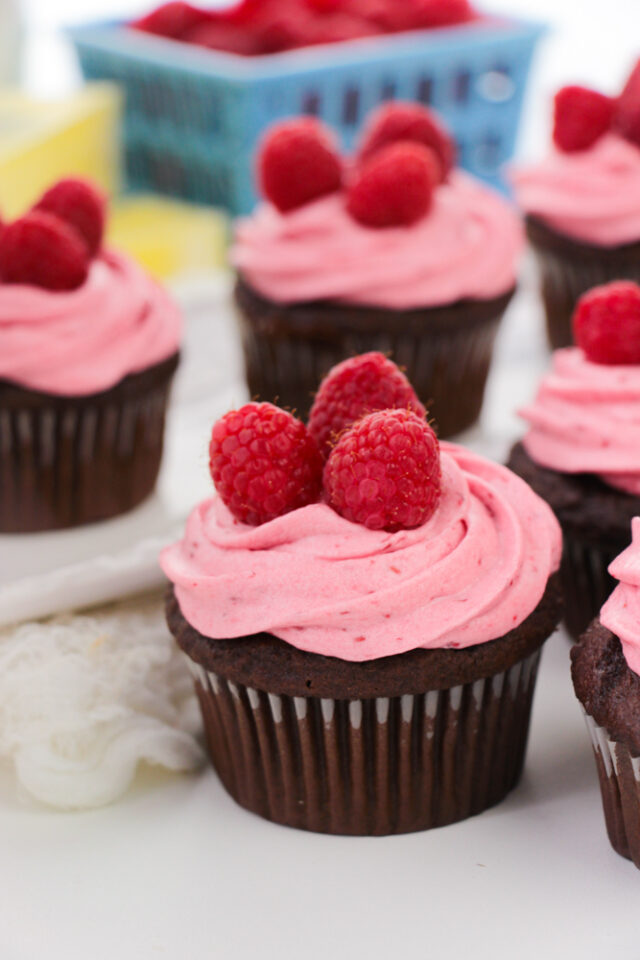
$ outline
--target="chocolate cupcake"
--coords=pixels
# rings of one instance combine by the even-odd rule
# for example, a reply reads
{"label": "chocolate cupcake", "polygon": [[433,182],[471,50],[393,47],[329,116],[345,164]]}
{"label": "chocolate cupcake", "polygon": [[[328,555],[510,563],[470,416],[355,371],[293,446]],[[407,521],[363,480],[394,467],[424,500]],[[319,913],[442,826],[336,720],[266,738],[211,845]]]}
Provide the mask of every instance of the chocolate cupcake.
{"label": "chocolate cupcake", "polygon": [[517,783],[523,767],[532,699],[541,648],[561,616],[557,576],[561,548],[559,527],[548,507],[513,473],[451,444],[439,444],[424,418],[406,406],[371,413],[344,428],[346,382],[338,384],[345,391],[331,406],[325,389],[321,401],[336,412],[336,431],[343,430],[324,467],[322,489],[314,435],[291,415],[268,404],[253,404],[227,415],[213,428],[211,468],[218,493],[191,513],[183,540],[164,550],[160,562],[171,583],[167,597],[167,620],[193,671],[212,762],[229,794],[245,808],[279,824],[333,834],[378,835],[424,830],[470,817],[501,801]]}
{"label": "chocolate cupcake", "polygon": [[543,379],[534,403],[520,412],[531,428],[512,451],[508,466],[524,479],[552,508],[562,526],[564,546],[561,575],[565,597],[565,620],[570,633],[576,640],[599,611],[615,585],[608,571],[610,563],[628,544],[631,519],[640,513],[640,289],[627,281],[595,289],[580,300],[574,324],[580,346],[555,351],[550,371]]}
{"label": "chocolate cupcake", "polygon": [[103,201],[89,185],[65,180],[44,197],[50,202],[0,231],[0,533],[17,533],[61,529],[107,519],[133,509],[153,491],[160,465],[169,388],[177,365],[181,318],[171,299],[127,257],[101,248],[103,221],[99,219]]}
{"label": "chocolate cupcake", "polygon": [[[498,194],[453,167],[454,146],[430,112],[420,107],[395,104],[371,118],[357,157],[347,171],[342,171],[334,151],[337,172],[331,181],[323,167],[323,179],[315,192],[309,189],[292,202],[288,192],[291,181],[303,171],[305,186],[320,178],[317,148],[301,151],[299,120],[278,128],[266,139],[260,158],[261,186],[267,201],[237,225],[232,260],[238,271],[236,294],[249,390],[256,398],[275,401],[306,416],[320,380],[336,362],[373,349],[391,356],[408,374],[421,400],[428,405],[444,438],[471,426],[480,414],[496,333],[516,285],[516,266],[522,242],[521,228],[509,205]],[[322,130],[316,135],[329,151],[329,135]],[[294,140],[295,148],[282,144],[283,134]],[[279,180],[271,169],[278,164]]]}
{"label": "chocolate cupcake", "polygon": [[611,845],[617,853],[632,860],[640,869],[640,538],[640,518],[634,518],[632,544],[611,564],[610,573],[620,582],[596,619],[572,651],[572,675],[576,695],[582,705],[593,746],[599,778],[606,826]]}
{"label": "chocolate cupcake", "polygon": [[512,179],[518,204],[526,216],[526,232],[539,264],[549,343],[554,350],[573,344],[571,318],[579,297],[592,287],[620,279],[640,281],[640,130],[634,131],[624,122],[627,111],[625,94],[617,101],[596,92],[577,87],[566,87],[557,94],[555,102],[554,151],[548,158],[530,167],[513,171]]}

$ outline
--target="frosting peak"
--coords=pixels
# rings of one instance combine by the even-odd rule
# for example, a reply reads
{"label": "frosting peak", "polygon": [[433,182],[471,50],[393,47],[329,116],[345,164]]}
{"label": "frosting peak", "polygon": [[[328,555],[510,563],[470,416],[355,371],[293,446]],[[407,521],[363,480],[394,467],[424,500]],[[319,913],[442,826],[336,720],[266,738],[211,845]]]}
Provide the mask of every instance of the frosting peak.
{"label": "frosting peak", "polygon": [[490,299],[504,294],[515,285],[516,264],[523,243],[521,226],[513,209],[498,194],[459,171],[452,172],[448,182],[436,189],[429,214],[412,226],[381,229],[364,228],[347,213],[343,195],[332,195],[283,215],[269,204],[260,205],[254,214],[238,223],[231,261],[256,291],[277,302],[289,303],[319,300],[332,300],[401,310],[441,305],[466,298]]}
{"label": "frosting peak", "polygon": [[609,567],[610,574],[620,582],[602,609],[600,618],[603,625],[619,637],[627,664],[636,674],[640,674],[640,516],[632,520],[632,543]]}
{"label": "frosting peak", "polygon": [[527,453],[538,465],[566,473],[595,473],[610,485],[633,494],[640,494],[640,366],[627,365],[623,366],[603,365],[590,362],[579,348],[567,348],[556,351],[553,356],[551,370],[543,379],[534,403],[520,411],[520,415],[529,422],[530,428],[523,441]]}
{"label": "frosting peak", "polygon": [[214,638],[238,638],[266,631],[303,650],[351,661],[372,660],[418,648],[465,647],[496,639],[521,623],[541,601],[550,574],[558,568],[561,549],[560,529],[550,509],[525,483],[504,467],[493,464],[452,444],[442,443],[442,498],[431,520],[416,529],[391,533],[370,530],[342,518],[324,503],[312,504],[254,529],[237,522],[217,496],[199,505],[190,516],[183,540],[164,550],[160,565],[173,583],[182,614],[201,634]]}
{"label": "frosting peak", "polygon": [[603,137],[589,150],[565,154],[557,150],[538,164],[513,170],[511,176],[518,205],[527,213],[539,217],[558,231],[579,241],[603,247],[613,247],[636,242],[640,239],[640,148],[613,133]]}
{"label": "frosting peak", "polygon": [[179,311],[167,293],[127,257],[107,250],[93,261],[86,282],[78,289],[68,292],[55,292],[19,284],[0,284],[0,377],[31,389],[57,394],[85,395],[108,389],[125,377],[169,358],[178,349],[182,325]]}

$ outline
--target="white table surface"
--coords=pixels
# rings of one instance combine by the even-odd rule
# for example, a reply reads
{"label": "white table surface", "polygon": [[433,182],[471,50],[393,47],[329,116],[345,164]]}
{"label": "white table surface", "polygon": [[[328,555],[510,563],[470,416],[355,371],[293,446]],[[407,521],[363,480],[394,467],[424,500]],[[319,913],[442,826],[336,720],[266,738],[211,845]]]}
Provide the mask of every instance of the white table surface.
{"label": "white table surface", "polygon": [[[605,832],[591,747],[569,681],[568,640],[560,633],[547,646],[538,685],[529,754],[523,781],[506,802],[477,818],[443,829],[395,838],[334,838],[296,832],[264,822],[234,805],[210,770],[198,776],[179,778],[147,771],[118,805],[88,813],[62,814],[45,810],[17,797],[12,778],[0,769],[0,960],[210,960],[259,960],[260,956],[325,960],[387,959],[391,956],[484,960],[552,960],[556,958],[599,958],[636,944],[640,874],[610,849]],[[520,428],[513,410],[530,396],[546,361],[539,305],[531,295],[530,277],[502,329],[481,426],[466,437],[475,448],[501,458]],[[187,464],[178,446],[175,453],[183,458],[185,483],[198,487],[203,464]]]}

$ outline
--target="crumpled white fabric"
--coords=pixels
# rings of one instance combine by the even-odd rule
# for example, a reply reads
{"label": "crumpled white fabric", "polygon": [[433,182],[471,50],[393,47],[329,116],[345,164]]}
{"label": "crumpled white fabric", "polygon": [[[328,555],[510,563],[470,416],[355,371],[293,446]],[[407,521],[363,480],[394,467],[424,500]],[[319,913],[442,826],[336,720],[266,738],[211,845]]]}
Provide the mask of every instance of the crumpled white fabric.
{"label": "crumpled white fabric", "polygon": [[161,599],[157,597],[119,603],[85,615],[65,615],[43,622],[33,622],[0,631],[0,757],[14,762],[17,779],[27,792],[43,803],[63,809],[95,807],[113,802],[129,788],[141,760],[178,772],[196,769],[205,759],[197,737],[201,725],[189,671],[165,624]]}

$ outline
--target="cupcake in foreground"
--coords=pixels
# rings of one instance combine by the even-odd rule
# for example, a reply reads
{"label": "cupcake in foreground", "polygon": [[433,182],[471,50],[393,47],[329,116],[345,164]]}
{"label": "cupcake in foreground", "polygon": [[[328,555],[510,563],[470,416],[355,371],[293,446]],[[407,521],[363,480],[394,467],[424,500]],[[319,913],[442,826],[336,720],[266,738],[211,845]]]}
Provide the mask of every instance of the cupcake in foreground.
{"label": "cupcake in foreground", "polygon": [[270,403],[252,403],[225,416],[213,428],[210,455],[216,494],[192,511],[183,539],[163,551],[160,562],[171,583],[167,598],[167,620],[193,671],[212,761],[226,789],[240,805],[274,822],[309,830],[338,834],[377,835],[421,830],[462,820],[499,802],[517,783],[523,766],[533,691],[541,648],[561,616],[556,572],[560,562],[561,533],[551,510],[513,473],[449,443],[439,444],[409,383],[388,359],[374,353],[343,362],[321,386],[308,426]]}
{"label": "cupcake in foreground", "polygon": [[452,435],[473,424],[479,416],[497,328],[514,290],[523,233],[515,213],[499,195],[455,168],[455,146],[433,113],[415,104],[392,103],[370,117],[355,157],[346,163],[338,154],[330,131],[311,118],[286,121],[268,132],[258,158],[259,185],[265,200],[250,217],[238,222],[231,259],[238,272],[236,295],[243,338],[247,378],[251,395],[307,414],[319,382],[335,362],[373,348],[389,355],[406,369],[418,395],[437,420],[441,437]]}
{"label": "cupcake in foreground", "polygon": [[508,465],[551,505],[564,531],[564,551],[562,569],[566,624],[576,639],[598,612],[615,585],[608,572],[609,563],[628,545],[631,518],[640,514],[640,286],[624,281],[594,289],[581,298],[573,320],[577,347],[555,351],[550,372],[544,377],[534,403],[520,412],[530,429],[512,452]]}
{"label": "cupcake in foreground", "polygon": [[584,709],[588,729],[592,740],[599,777],[606,825],[611,845],[619,854],[630,859],[640,869],[640,517],[633,519],[632,544],[611,564],[610,573],[619,583],[599,615],[571,652],[573,681],[576,694]]}
{"label": "cupcake in foreground", "polygon": [[615,99],[585,88],[573,86],[561,89],[555,98],[554,153],[535,166],[514,171],[512,176],[517,202],[526,215],[527,234],[539,261],[549,340],[554,349],[572,344],[571,317],[578,298],[591,287],[618,279],[640,280],[640,60],[620,96]]}
{"label": "cupcake in foreground", "polygon": [[106,201],[89,182],[66,179],[53,186],[33,209],[20,219],[0,227],[0,533],[29,532],[66,528],[107,519],[132,509],[153,492],[161,459],[166,409],[171,381],[178,362],[181,318],[171,298],[126,257],[102,247]]}

